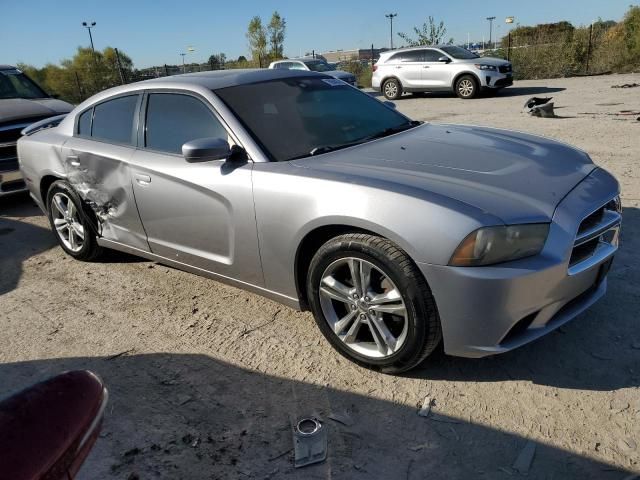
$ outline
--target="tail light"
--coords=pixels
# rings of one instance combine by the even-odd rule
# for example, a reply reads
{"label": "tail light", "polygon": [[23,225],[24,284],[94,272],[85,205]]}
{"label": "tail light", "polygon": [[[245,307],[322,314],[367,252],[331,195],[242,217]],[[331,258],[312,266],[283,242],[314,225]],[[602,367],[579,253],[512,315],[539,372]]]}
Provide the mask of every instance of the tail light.
{"label": "tail light", "polygon": [[373,70],[374,73],[377,69],[377,64],[374,64],[373,67],[372,71]]}

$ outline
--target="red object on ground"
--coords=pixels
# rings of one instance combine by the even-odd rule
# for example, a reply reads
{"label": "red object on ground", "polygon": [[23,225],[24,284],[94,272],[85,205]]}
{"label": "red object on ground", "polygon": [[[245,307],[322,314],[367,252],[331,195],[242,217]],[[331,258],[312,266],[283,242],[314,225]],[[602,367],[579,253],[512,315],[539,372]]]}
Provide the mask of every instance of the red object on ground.
{"label": "red object on ground", "polygon": [[101,380],[90,371],[70,371],[32,386],[0,402],[0,480],[67,480],[76,474],[94,444],[100,430],[104,408],[107,400],[107,392]]}

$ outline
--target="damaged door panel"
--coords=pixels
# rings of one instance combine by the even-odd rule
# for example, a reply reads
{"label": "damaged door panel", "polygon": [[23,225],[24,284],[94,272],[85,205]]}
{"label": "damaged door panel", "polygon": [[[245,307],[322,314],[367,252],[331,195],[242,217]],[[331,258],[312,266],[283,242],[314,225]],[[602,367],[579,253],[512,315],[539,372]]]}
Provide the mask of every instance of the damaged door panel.
{"label": "damaged door panel", "polygon": [[62,148],[62,159],[67,179],[81,197],[93,211],[97,220],[97,232],[104,238],[129,245],[145,251],[149,251],[149,245],[135,204],[128,163],[135,149],[131,147],[98,142],[78,137],[71,137]]}

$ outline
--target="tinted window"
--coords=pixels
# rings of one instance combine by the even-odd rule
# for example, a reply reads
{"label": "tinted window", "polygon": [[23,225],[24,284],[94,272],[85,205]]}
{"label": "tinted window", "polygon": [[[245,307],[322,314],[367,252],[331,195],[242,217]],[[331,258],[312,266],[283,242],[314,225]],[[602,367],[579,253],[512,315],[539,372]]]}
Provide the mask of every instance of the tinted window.
{"label": "tinted window", "polygon": [[80,115],[78,122],[78,135],[90,136],[91,132],[91,117],[93,109],[89,109]]}
{"label": "tinted window", "polygon": [[210,137],[228,139],[227,132],[221,124],[203,102],[192,96],[177,94],[161,94],[149,94],[147,109],[145,144],[148,148],[161,151],[180,154],[184,143],[194,139]]}
{"label": "tinted window", "polygon": [[390,60],[394,62],[419,62],[424,61],[423,50],[413,50],[411,51],[400,52],[392,56]]}
{"label": "tinted window", "polygon": [[315,78],[292,78],[247,85],[242,85],[216,90],[216,94],[221,98],[244,124],[272,160],[281,161],[307,156],[354,143],[364,142],[373,137],[383,135],[398,128],[413,126],[408,119],[369,95],[361,92],[339,80]]}
{"label": "tinted window", "polygon": [[133,122],[135,109],[138,98],[138,95],[131,95],[110,100],[94,106],[94,113],[91,136],[95,138],[117,143],[132,143]]}
{"label": "tinted window", "polygon": [[18,69],[9,69],[0,71],[0,99],[19,98],[24,98],[28,99],[37,98],[45,98],[49,96],[46,93]]}
{"label": "tinted window", "polygon": [[424,61],[429,62],[437,62],[440,57],[444,56],[442,53],[435,50],[428,49],[423,51],[424,53]]}
{"label": "tinted window", "polygon": [[446,46],[441,49],[452,57],[458,59],[470,59],[479,58],[479,56],[472,52],[468,50],[461,47],[455,46]]}

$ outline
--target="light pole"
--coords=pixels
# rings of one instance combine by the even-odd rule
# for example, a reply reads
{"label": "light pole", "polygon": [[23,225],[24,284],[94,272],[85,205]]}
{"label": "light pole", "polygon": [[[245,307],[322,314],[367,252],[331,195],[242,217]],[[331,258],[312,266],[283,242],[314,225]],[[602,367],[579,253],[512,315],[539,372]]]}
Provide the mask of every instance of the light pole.
{"label": "light pole", "polygon": [[181,53],[179,54],[183,57],[182,58],[183,74],[186,73],[185,66],[185,59],[186,53]]}
{"label": "light pole", "polygon": [[95,21],[94,21],[90,23],[86,22],[82,22],[82,24],[88,31],[90,39],[90,42],[93,53],[95,53],[94,45],[93,43],[91,31],[91,28],[95,27],[96,23]]}
{"label": "light pole", "polygon": [[490,16],[492,17],[486,17],[490,24],[489,41],[489,45],[491,49],[492,42],[492,24],[496,17],[494,16]]}
{"label": "light pole", "polygon": [[388,13],[390,14],[385,14],[385,17],[390,19],[390,49],[393,49],[393,18],[397,16],[399,14],[395,13]]}

